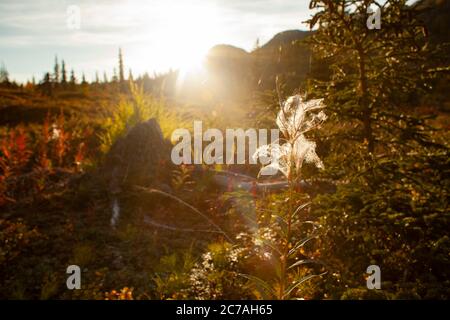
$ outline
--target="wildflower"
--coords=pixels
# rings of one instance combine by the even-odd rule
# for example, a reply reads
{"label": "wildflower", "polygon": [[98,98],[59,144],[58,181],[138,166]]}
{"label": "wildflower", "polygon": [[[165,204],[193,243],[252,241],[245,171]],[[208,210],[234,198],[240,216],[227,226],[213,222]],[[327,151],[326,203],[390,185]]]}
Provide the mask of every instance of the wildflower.
{"label": "wildflower", "polygon": [[299,94],[288,98],[282,105],[277,117],[276,122],[281,132],[289,139],[294,139],[298,136],[314,128],[318,123],[322,122],[326,119],[326,115],[321,111],[316,114],[310,111],[315,111],[324,108],[323,99],[317,99],[306,101],[305,102]]}
{"label": "wildflower", "polygon": [[305,101],[299,94],[288,98],[282,105],[276,120],[277,125],[287,140],[283,145],[278,141],[259,147],[253,156],[255,160],[260,157],[266,159],[271,159],[270,163],[261,169],[260,175],[269,175],[279,171],[288,178],[293,167],[298,173],[304,162],[315,164],[319,168],[323,168],[323,164],[316,152],[316,143],[306,138],[305,133],[321,125],[327,118],[326,114],[319,109],[324,109],[323,99],[317,99]]}

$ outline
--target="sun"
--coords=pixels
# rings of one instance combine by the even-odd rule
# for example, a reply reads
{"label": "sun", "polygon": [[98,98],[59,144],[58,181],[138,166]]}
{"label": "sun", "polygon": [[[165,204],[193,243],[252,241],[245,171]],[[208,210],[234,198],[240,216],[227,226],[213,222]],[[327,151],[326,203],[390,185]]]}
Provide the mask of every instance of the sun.
{"label": "sun", "polygon": [[163,67],[178,70],[182,73],[191,72],[200,68],[204,58],[211,47],[217,43],[220,31],[217,22],[217,11],[215,7],[204,3],[202,5],[182,2],[161,4],[161,7],[152,10],[158,10],[159,20],[155,25],[153,20],[151,29],[147,30],[151,41],[148,46],[148,51],[151,52],[154,59],[153,63]]}

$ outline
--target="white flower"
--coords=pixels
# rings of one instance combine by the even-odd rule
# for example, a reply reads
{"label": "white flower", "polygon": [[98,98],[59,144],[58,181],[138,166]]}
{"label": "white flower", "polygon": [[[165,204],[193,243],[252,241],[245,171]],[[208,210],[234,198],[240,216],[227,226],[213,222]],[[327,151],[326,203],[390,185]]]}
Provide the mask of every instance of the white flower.
{"label": "white flower", "polygon": [[276,122],[280,130],[288,140],[280,146],[279,141],[259,147],[253,156],[254,159],[260,158],[262,163],[269,163],[260,170],[260,175],[272,175],[279,171],[288,178],[293,167],[298,173],[304,162],[315,164],[319,168],[323,168],[323,164],[316,152],[316,143],[308,139],[303,135],[307,132],[317,127],[325,121],[327,117],[323,110],[317,113],[316,111],[325,107],[323,103],[323,99],[316,99],[305,102],[301,96],[295,95],[287,99],[282,105],[277,117]]}
{"label": "white flower", "polygon": [[268,145],[263,146],[257,149],[254,155],[255,160],[259,157],[269,158],[270,160],[262,163],[270,163],[267,165],[263,166],[259,174],[262,175],[274,175],[277,171],[281,171],[285,176],[289,176],[289,170],[291,166],[291,162],[292,146],[288,143],[281,145],[277,143],[273,143]]}
{"label": "white flower", "polygon": [[310,111],[312,111],[324,108],[323,99],[317,99],[306,101],[299,95],[294,95],[296,96],[289,97],[282,105],[277,117],[276,122],[280,130],[288,140],[292,140],[317,126],[319,124],[326,120],[326,114],[322,111],[317,114]]}
{"label": "white flower", "polygon": [[316,147],[316,143],[305,138],[304,135],[300,135],[294,142],[293,153],[293,157],[295,160],[295,166],[298,171],[302,166],[304,161],[308,163],[313,163],[319,168],[323,168],[323,164],[315,151]]}

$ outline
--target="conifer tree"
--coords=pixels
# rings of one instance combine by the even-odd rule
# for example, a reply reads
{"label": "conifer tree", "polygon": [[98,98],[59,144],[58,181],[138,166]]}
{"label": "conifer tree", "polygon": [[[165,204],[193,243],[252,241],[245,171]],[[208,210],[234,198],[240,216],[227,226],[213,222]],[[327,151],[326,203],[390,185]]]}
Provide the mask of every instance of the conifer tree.
{"label": "conifer tree", "polygon": [[340,1],[325,0],[311,2],[309,6],[317,11],[309,22],[311,27],[320,26],[310,42],[318,55],[332,62],[330,68],[333,72],[331,81],[318,86],[334,101],[331,105],[339,106],[336,115],[343,119],[351,119],[361,124],[355,132],[353,138],[365,142],[368,152],[373,153],[377,144],[381,139],[380,134],[386,134],[390,131],[395,138],[399,134],[388,124],[398,120],[397,107],[406,101],[412,91],[424,89],[416,81],[426,74],[426,66],[427,48],[422,25],[417,18],[417,13],[402,0],[385,1],[383,5],[373,8],[381,10],[381,29],[369,29],[367,21],[370,19],[373,1],[359,0],[346,0]]}
{"label": "conifer tree", "polygon": [[134,80],[131,68],[129,70],[128,81],[133,82]]}
{"label": "conifer tree", "polygon": [[4,63],[2,62],[0,66],[0,83],[9,83],[9,72],[8,72],[6,67]]}
{"label": "conifer tree", "polygon": [[70,83],[72,86],[76,85],[77,81],[76,77],[75,76],[74,70],[72,68],[70,78]]}
{"label": "conifer tree", "polygon": [[117,71],[116,73],[116,68],[113,68],[113,72],[112,81],[114,83],[118,82]]}
{"label": "conifer tree", "polygon": [[258,50],[261,46],[260,45],[260,40],[258,37],[256,40],[252,51]]}
{"label": "conifer tree", "polygon": [[124,68],[123,59],[122,50],[123,49],[119,48],[119,79],[118,79],[120,83],[123,83],[125,81],[124,72]]}
{"label": "conifer tree", "polygon": [[[387,0],[382,3],[364,0],[310,0],[310,7],[315,13],[310,21],[310,27],[319,27],[309,41],[321,63],[329,66],[331,77],[315,82],[309,93],[325,99],[328,114],[336,123],[323,131],[322,149],[326,150],[325,169],[320,175],[335,186],[332,194],[324,194],[314,199],[311,214],[322,226],[323,233],[318,243],[323,259],[332,266],[334,272],[340,283],[335,282],[336,299],[349,295],[348,288],[361,287],[360,274],[371,264],[382,265],[383,281],[395,283],[389,290],[395,295],[409,290],[412,298],[418,294],[430,297],[438,297],[443,285],[440,279],[448,279],[450,272],[445,272],[448,259],[443,257],[448,253],[447,231],[450,227],[450,215],[443,210],[448,205],[440,200],[450,187],[449,180],[444,177],[449,164],[449,148],[431,138],[433,132],[426,120],[412,112],[410,96],[424,90],[428,81],[429,55],[426,35],[415,8],[402,0]],[[369,29],[367,20],[373,16],[371,5],[379,6],[381,14],[381,29]]]}
{"label": "conifer tree", "polygon": [[62,60],[61,65],[61,82],[64,86],[67,82],[67,74],[66,69],[65,62],[66,61]]}
{"label": "conifer tree", "polygon": [[57,56],[55,56],[55,60],[54,69],[53,79],[55,83],[59,83],[60,79],[60,69],[58,60]]}
{"label": "conifer tree", "polygon": [[52,94],[52,78],[49,72],[46,72],[43,79],[41,83],[41,87],[44,94],[48,96],[51,96]]}

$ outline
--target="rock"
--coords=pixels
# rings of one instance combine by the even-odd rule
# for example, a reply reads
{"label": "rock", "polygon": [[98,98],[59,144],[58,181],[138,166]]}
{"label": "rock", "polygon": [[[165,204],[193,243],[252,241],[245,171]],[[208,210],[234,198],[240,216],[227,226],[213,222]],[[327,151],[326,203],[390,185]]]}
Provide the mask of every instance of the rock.
{"label": "rock", "polygon": [[169,141],[164,140],[160,126],[156,120],[153,118],[145,122],[138,124],[129,131],[125,136],[120,138],[114,143],[106,157],[102,170],[102,176],[104,177],[108,191],[112,195],[120,193],[123,190],[134,185],[145,186],[153,186],[162,183],[169,183],[170,179],[170,166],[171,168],[170,155],[171,145]]}

